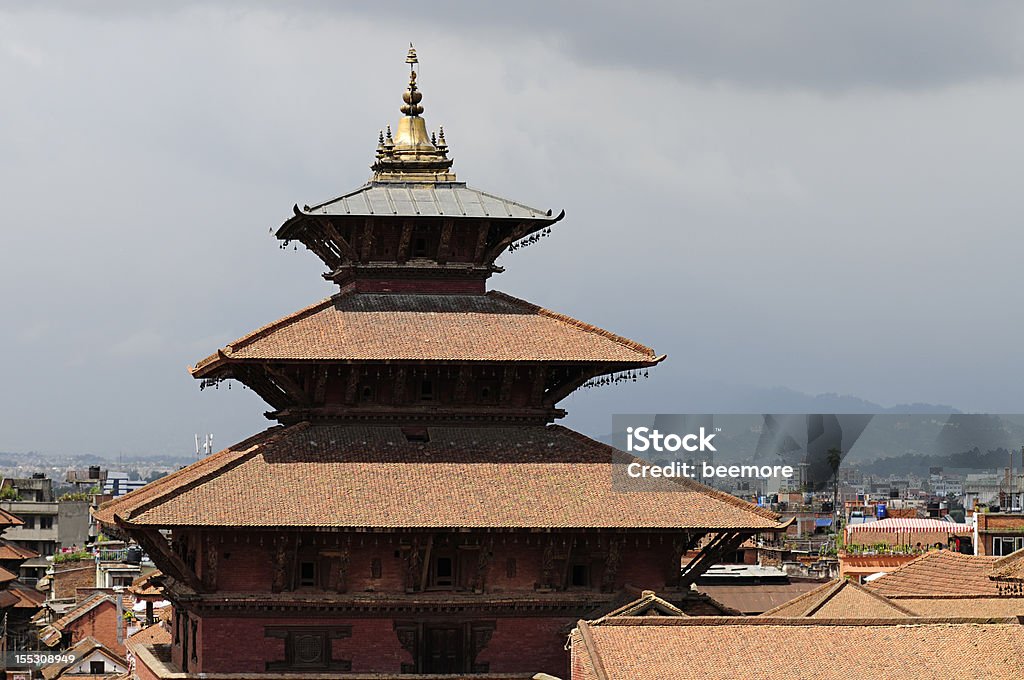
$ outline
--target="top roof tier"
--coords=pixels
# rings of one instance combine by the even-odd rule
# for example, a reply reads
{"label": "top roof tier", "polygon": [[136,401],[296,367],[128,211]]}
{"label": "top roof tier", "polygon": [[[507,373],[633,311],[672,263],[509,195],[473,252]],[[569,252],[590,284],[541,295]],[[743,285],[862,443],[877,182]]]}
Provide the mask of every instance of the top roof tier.
{"label": "top roof tier", "polygon": [[502,270],[493,263],[502,253],[534,242],[550,232],[548,228],[564,216],[472,188],[456,180],[443,129],[428,134],[423,114],[422,95],[417,84],[417,55],[411,45],[405,61],[410,65],[409,82],[400,108],[403,115],[393,133],[390,125],[380,133],[372,177],[365,185],[335,198],[294,209],[294,216],[285,221],[275,234],[283,242],[300,241],[328,266],[323,277],[361,292],[381,292],[484,293],[486,278]]}

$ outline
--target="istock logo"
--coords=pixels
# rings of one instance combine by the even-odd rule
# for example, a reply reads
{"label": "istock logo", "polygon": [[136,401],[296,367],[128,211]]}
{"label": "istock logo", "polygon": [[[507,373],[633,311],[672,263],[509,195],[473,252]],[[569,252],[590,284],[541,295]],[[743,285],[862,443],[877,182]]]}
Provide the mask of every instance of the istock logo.
{"label": "istock logo", "polygon": [[688,452],[705,451],[715,452],[717,448],[711,443],[716,433],[706,433],[705,427],[700,427],[699,433],[692,433],[681,436],[675,433],[663,434],[658,430],[642,426],[642,427],[627,427],[627,450],[631,452],[644,452],[648,451],[665,452],[675,452],[681,449]]}

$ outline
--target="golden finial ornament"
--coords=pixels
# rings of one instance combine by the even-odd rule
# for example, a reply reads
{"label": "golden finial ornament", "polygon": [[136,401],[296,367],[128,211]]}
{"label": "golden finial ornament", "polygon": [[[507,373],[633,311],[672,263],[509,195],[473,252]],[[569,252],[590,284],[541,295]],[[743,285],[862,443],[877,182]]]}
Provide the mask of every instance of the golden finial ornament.
{"label": "golden finial ornament", "polygon": [[399,121],[393,137],[389,126],[384,136],[383,147],[378,154],[377,162],[373,166],[373,181],[402,182],[455,182],[455,175],[451,171],[452,160],[447,157],[447,146],[444,140],[443,130],[433,136],[428,133],[425,122],[421,115],[424,109],[421,103],[423,96],[417,85],[419,59],[414,47],[411,42],[404,62],[410,66],[408,87],[403,94],[403,104],[400,108],[403,116]]}

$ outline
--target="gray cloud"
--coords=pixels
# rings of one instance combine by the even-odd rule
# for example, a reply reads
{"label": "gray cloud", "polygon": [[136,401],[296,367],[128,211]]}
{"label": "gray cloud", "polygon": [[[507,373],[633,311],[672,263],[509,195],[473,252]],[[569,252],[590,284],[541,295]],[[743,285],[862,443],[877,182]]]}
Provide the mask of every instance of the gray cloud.
{"label": "gray cloud", "polygon": [[265,424],[259,399],[239,389],[200,392],[183,368],[248,331],[331,293],[313,256],[279,249],[267,232],[299,205],[339,194],[366,181],[378,128],[397,119],[407,40],[420,47],[428,125],[444,124],[461,179],[520,201],[568,211],[552,238],[502,259],[507,270],[492,286],[644,341],[671,356],[645,383],[583,393],[568,400],[571,424],[601,434],[615,410],[708,411],[733,402],[773,409],[772,387],[853,394],[887,405],[918,401],[1003,412],[1024,408],[1024,389],[1005,378],[1019,366],[1021,287],[1014,284],[1020,248],[1019,123],[1024,97],[1017,50],[1006,37],[1021,25],[1017,5],[885,5],[876,13],[803,5],[732,5],[728,15],[715,4],[579,10],[570,4],[512,10],[494,5],[404,5],[373,10],[337,5],[160,5],[75,4],[0,8],[0,171],[4,224],[0,255],[0,350],[9,360],[0,394],[0,449],[188,452],[194,431],[215,431],[221,444],[240,439]]}

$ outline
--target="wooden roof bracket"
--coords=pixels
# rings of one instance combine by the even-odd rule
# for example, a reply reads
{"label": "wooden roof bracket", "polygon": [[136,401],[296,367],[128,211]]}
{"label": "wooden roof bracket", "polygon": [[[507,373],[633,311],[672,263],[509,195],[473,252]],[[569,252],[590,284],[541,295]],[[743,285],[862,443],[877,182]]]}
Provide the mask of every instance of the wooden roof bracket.
{"label": "wooden roof bracket", "polygon": [[132,524],[115,514],[115,524],[135,539],[146,552],[156,567],[164,573],[185,584],[197,592],[203,591],[202,583],[197,574],[189,568],[183,560],[172,551],[166,540],[156,528],[146,528]]}

